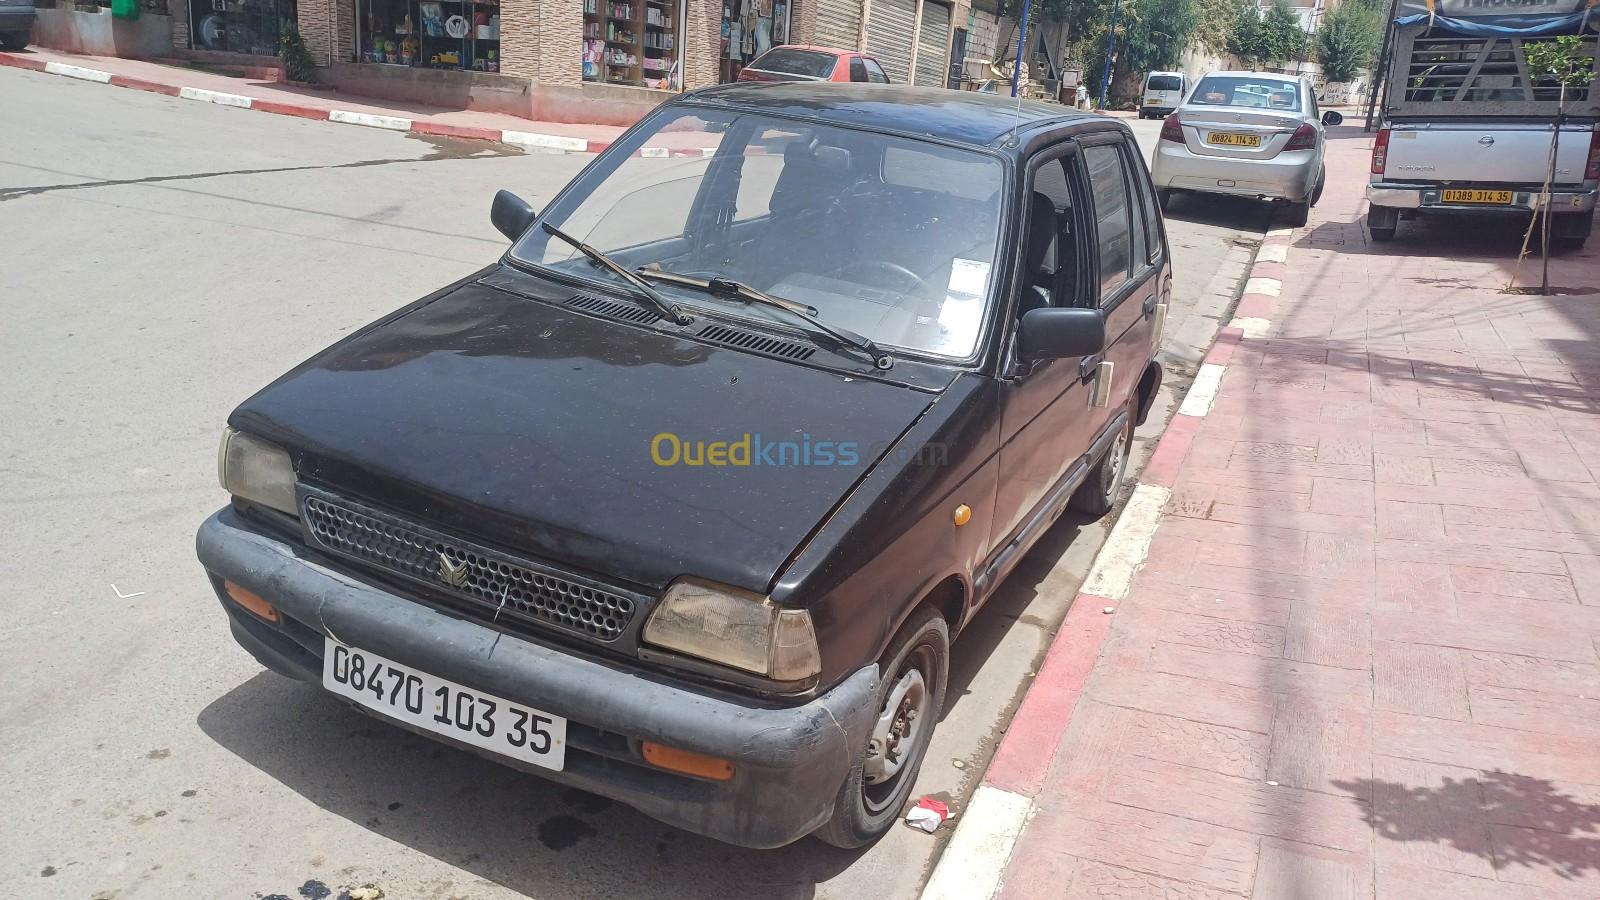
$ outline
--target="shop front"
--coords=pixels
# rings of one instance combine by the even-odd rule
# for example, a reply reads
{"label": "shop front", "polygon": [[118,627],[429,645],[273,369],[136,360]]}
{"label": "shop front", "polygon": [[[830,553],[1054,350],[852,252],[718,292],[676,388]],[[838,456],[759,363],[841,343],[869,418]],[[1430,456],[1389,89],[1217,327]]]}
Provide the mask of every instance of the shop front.
{"label": "shop front", "polygon": [[588,82],[676,91],[683,87],[682,26],[684,19],[684,0],[584,0],[582,56],[582,78]]}
{"label": "shop front", "polygon": [[947,83],[951,24],[951,6],[938,0],[873,0],[868,7],[866,26],[866,51],[876,56],[893,82],[943,88]]}
{"label": "shop front", "polygon": [[283,27],[296,19],[296,0],[189,0],[188,13],[193,49],[260,56],[276,56]]}
{"label": "shop front", "polygon": [[357,61],[362,63],[435,69],[498,72],[500,68],[499,33],[500,25],[499,4],[493,0],[357,0],[358,28]]}
{"label": "shop front", "polygon": [[719,29],[720,54],[718,75],[721,82],[730,82],[737,79],[740,71],[754,59],[773,47],[789,43],[791,30],[791,0],[721,0],[722,16]]}

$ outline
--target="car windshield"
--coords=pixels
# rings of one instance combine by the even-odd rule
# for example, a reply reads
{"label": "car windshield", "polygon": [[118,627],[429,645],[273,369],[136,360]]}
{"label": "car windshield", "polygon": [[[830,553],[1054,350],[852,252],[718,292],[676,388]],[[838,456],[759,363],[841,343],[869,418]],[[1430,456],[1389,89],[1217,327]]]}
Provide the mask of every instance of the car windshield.
{"label": "car windshield", "polygon": [[1192,105],[1211,105],[1268,109],[1286,111],[1300,111],[1299,90],[1295,81],[1269,77],[1226,77],[1208,76],[1199,83],[1188,102]]}
{"label": "car windshield", "polygon": [[1147,90],[1154,91],[1174,91],[1181,90],[1181,80],[1179,76],[1171,75],[1153,75],[1148,78]]}
{"label": "car windshield", "polygon": [[826,78],[832,74],[837,59],[832,55],[811,51],[787,48],[776,48],[752,61],[748,66],[756,70],[818,78]]}
{"label": "car windshield", "polygon": [[[821,322],[858,333],[881,345],[954,359],[974,353],[990,299],[1002,201],[1004,166],[989,154],[910,139],[744,112],[667,108],[582,176],[541,218],[630,268],[653,266],[685,275],[727,278],[812,308]],[[512,251],[520,261],[634,291],[620,279],[540,228],[532,228]],[[791,330],[797,321],[782,311],[660,282],[656,288],[681,306],[702,306]],[[697,147],[715,141],[715,155],[673,155],[670,147]],[[640,156],[637,148],[646,144],[668,147],[666,156]]]}

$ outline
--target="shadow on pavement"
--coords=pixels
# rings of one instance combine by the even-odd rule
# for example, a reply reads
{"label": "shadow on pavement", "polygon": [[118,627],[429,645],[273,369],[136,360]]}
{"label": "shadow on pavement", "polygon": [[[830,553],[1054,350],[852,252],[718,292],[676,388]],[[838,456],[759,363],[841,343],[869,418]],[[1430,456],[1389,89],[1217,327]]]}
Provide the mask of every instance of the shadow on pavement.
{"label": "shadow on pavement", "polygon": [[1272,226],[1276,210],[1274,206],[1266,202],[1216,194],[1174,193],[1164,214],[1165,218],[1230,229],[1261,232]]}
{"label": "shadow on pavement", "polygon": [[1498,871],[1514,865],[1545,869],[1571,881],[1600,870],[1600,806],[1579,801],[1547,780],[1499,771],[1488,771],[1478,777],[1444,778],[1438,787],[1410,786],[1382,780],[1334,781],[1332,785],[1355,796],[1365,819],[1380,839],[1401,842],[1444,843],[1459,852],[1481,857]]}

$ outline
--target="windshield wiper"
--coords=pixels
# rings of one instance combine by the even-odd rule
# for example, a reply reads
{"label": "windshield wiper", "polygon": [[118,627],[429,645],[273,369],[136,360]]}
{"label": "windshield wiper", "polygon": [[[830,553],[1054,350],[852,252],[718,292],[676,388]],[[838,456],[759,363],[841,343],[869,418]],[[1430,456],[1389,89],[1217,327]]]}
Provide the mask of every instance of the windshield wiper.
{"label": "windshield wiper", "polygon": [[805,321],[807,334],[814,336],[819,331],[834,341],[868,354],[876,369],[887,370],[893,365],[893,357],[868,338],[850,330],[828,324],[817,318],[818,312],[815,307],[765,293],[742,282],[722,277],[704,278],[667,271],[654,264],[637,271],[642,278],[687,287],[726,299],[735,299],[783,310]]}
{"label": "windshield wiper", "polygon": [[560,229],[544,222],[541,227],[549,234],[567,243],[596,264],[614,273],[639,290],[644,299],[659,313],[680,326],[688,324],[693,320],[679,308],[672,304],[644,279],[603,253],[569,235]]}

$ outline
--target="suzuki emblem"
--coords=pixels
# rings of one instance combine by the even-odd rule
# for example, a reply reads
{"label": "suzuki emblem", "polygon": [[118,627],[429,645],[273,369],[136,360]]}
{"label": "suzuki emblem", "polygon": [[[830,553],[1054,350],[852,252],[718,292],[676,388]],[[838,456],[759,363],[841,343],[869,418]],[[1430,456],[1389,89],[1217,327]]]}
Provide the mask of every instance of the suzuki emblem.
{"label": "suzuki emblem", "polygon": [[447,585],[454,587],[460,587],[466,582],[469,566],[468,561],[464,559],[459,562],[454,561],[445,551],[439,551],[437,572],[441,580]]}

